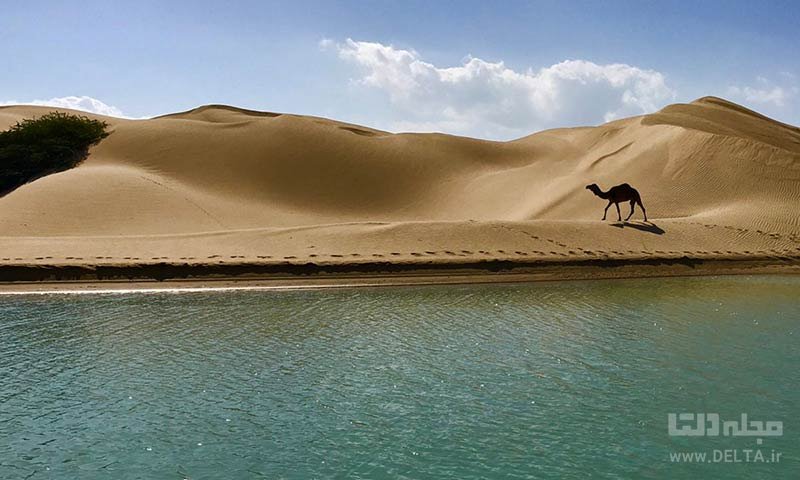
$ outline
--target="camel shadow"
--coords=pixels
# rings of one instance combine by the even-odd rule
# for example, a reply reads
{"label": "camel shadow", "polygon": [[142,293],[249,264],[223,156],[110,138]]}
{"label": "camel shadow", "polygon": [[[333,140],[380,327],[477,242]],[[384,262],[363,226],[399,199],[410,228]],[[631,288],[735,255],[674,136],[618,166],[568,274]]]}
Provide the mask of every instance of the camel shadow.
{"label": "camel shadow", "polygon": [[636,222],[634,223],[626,221],[620,222],[618,221],[609,225],[622,229],[626,228],[633,228],[642,231],[652,233],[657,235],[661,235],[665,233],[665,231],[652,222]]}

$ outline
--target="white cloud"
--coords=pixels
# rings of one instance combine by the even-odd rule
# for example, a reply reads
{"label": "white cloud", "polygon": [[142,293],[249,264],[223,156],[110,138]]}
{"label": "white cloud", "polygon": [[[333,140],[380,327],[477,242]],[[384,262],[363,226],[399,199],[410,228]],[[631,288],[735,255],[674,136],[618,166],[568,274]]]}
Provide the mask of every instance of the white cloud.
{"label": "white cloud", "polygon": [[18,105],[16,104],[46,106],[73,109],[97,114],[115,117],[127,118],[118,107],[109,105],[97,99],[86,96],[67,96],[54,98],[47,100],[35,100],[28,102],[23,102],[11,101],[1,102],[0,105]]}
{"label": "white cloud", "polygon": [[434,130],[493,138],[512,138],[544,128],[598,123],[626,116],[652,112],[674,99],[675,95],[661,73],[624,64],[599,65],[586,60],[568,60],[537,70],[519,72],[505,66],[503,62],[491,62],[469,56],[459,66],[441,67],[423,61],[419,53],[378,43],[349,40],[339,45],[327,39],[320,42],[320,47],[326,49],[335,47],[339,57],[360,67],[364,75],[353,81],[358,85],[373,87],[386,92],[395,110],[405,119],[391,126],[395,129],[426,131]]}
{"label": "white cloud", "polygon": [[[798,86],[782,86],[776,85],[764,77],[760,76],[756,78],[756,86],[730,86],[728,89],[728,95],[735,100],[760,105],[772,105],[776,107],[784,107],[790,99],[798,94]],[[782,76],[791,80],[795,79],[789,72],[783,72]]]}

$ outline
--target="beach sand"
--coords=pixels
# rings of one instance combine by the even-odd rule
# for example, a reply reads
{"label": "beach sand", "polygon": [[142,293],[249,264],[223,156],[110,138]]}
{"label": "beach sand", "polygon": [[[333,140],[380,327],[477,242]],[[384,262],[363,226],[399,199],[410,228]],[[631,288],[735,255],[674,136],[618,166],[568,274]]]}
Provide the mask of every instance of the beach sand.
{"label": "beach sand", "polygon": [[[718,98],[707,97],[688,104],[671,105],[654,114],[624,119],[594,127],[549,130],[508,142],[493,142],[441,134],[395,134],[321,118],[251,111],[225,106],[209,106],[147,120],[130,120],[84,114],[108,122],[112,134],[93,149],[84,163],[73,169],[41,178],[0,198],[0,282],[135,280],[193,281],[242,279],[311,284],[327,277],[332,284],[373,277],[379,283],[487,280],[541,279],[800,271],[800,131]],[[601,220],[606,202],[584,188],[594,182],[604,189],[625,182],[639,190],[651,222],[645,223],[638,208],[630,222],[618,222],[615,207],[609,209],[607,222]],[[48,107],[0,106],[0,128],[58,109]],[[628,215],[629,204],[620,204],[623,219]]]}

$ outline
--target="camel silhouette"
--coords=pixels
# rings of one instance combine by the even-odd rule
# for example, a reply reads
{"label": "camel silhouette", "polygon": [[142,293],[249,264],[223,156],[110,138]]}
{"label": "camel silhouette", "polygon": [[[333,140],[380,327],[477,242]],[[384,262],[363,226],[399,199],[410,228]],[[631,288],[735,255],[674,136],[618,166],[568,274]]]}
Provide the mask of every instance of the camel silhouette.
{"label": "camel silhouette", "polygon": [[619,205],[620,202],[630,201],[631,211],[625,221],[629,220],[634,213],[635,205],[638,204],[644,215],[644,221],[647,222],[646,211],[642,203],[639,192],[627,183],[624,183],[610,188],[607,192],[603,192],[597,184],[587,185],[585,188],[591,191],[597,196],[603,199],[607,199],[608,203],[604,211],[604,215],[602,220],[606,220],[607,210],[613,204],[615,205],[618,213],[619,221],[622,221]]}

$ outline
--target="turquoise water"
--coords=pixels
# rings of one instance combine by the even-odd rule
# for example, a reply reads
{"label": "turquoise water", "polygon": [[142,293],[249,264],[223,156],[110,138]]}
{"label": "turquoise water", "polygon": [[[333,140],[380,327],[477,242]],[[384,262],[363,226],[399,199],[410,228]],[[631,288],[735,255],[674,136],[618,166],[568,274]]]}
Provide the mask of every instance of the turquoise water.
{"label": "turquoise water", "polygon": [[[800,473],[800,277],[730,277],[276,292],[268,291],[187,293],[0,296],[0,478],[160,479],[263,478],[748,478],[797,478]],[[760,446],[754,437],[670,437],[667,428],[668,413],[717,412],[723,420],[738,420],[743,412],[752,420],[783,421],[783,436],[763,438]],[[758,447],[765,457],[781,452],[780,463],[670,462],[670,452],[712,452],[737,449],[739,459]]]}

